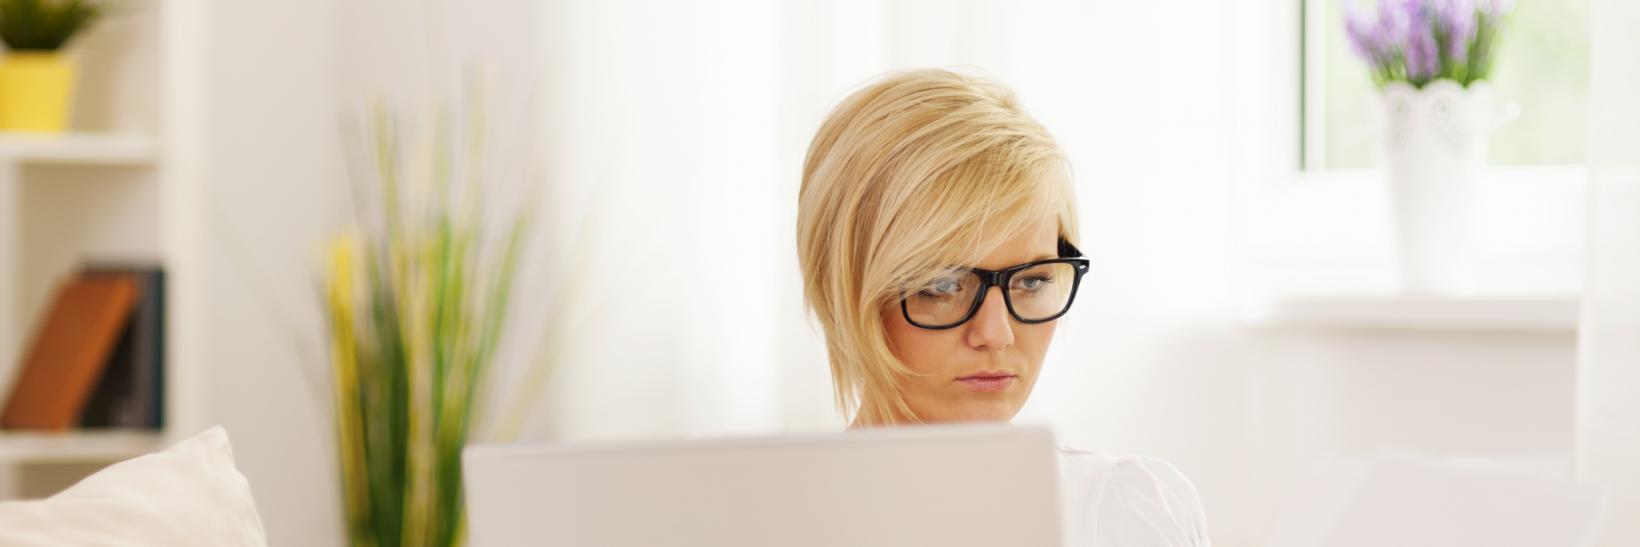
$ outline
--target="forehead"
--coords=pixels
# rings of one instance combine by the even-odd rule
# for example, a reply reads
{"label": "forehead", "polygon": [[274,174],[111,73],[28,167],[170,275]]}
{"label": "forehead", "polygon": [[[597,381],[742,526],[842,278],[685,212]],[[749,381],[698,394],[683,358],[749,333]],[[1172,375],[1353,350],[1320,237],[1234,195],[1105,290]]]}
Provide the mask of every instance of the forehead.
{"label": "forehead", "polygon": [[999,269],[1036,260],[1057,257],[1058,226],[1056,217],[1050,215],[1042,218],[1019,233],[1005,241],[986,256],[971,265],[985,269]]}

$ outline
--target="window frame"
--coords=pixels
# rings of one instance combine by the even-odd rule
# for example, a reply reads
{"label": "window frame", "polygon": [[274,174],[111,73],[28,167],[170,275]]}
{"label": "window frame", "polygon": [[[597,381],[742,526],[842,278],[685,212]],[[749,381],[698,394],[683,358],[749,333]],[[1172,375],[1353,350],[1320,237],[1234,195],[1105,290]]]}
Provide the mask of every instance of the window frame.
{"label": "window frame", "polygon": [[[1270,240],[1272,218],[1334,206],[1342,200],[1384,191],[1380,168],[1325,168],[1324,153],[1325,137],[1323,63],[1323,33],[1312,31],[1329,22],[1319,0],[1297,0],[1288,2],[1246,3],[1229,18],[1232,107],[1236,129],[1231,143],[1235,198],[1237,292],[1248,302],[1263,302],[1311,288],[1291,286],[1283,279],[1289,264],[1303,274],[1329,259]],[[1502,185],[1499,193],[1479,196],[1481,209],[1496,211],[1510,203],[1521,203],[1521,195],[1534,195],[1556,204],[1574,203],[1576,210],[1559,215],[1553,227],[1556,234],[1579,225],[1586,216],[1583,205],[1589,171],[1586,163],[1527,165],[1487,165],[1481,174],[1483,183]],[[1555,281],[1541,285],[1535,282],[1496,288],[1505,292],[1573,294],[1581,287],[1581,242],[1556,236],[1555,255],[1488,257],[1488,265],[1519,270],[1555,271]],[[1372,268],[1389,268],[1378,246],[1350,244],[1339,250],[1354,263],[1371,263]],[[1347,283],[1327,284],[1331,290],[1351,294],[1376,290]],[[1356,233],[1376,232],[1387,227],[1356,226],[1364,217],[1351,217],[1349,230]],[[1375,219],[1388,213],[1374,209],[1362,214]],[[1510,233],[1500,225],[1494,236]]]}
{"label": "window frame", "polygon": [[[1320,3],[1338,0],[1294,0],[1285,4],[1293,5],[1299,25],[1294,42],[1298,45],[1288,58],[1292,59],[1298,87],[1296,161],[1298,173],[1296,178],[1303,179],[1313,173],[1364,171],[1374,168],[1326,167],[1326,63],[1324,26],[1339,23],[1327,20],[1327,12]],[[1513,179],[1534,174],[1548,173],[1552,179],[1563,180],[1575,172],[1583,172],[1588,164],[1586,160],[1582,162],[1561,163],[1499,164],[1486,163],[1485,170],[1489,176],[1499,176]]]}

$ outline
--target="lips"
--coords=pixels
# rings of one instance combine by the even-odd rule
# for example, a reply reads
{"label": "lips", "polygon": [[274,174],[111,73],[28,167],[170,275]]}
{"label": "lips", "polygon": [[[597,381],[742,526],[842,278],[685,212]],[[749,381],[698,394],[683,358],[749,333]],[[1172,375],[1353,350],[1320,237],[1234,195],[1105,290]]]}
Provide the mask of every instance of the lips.
{"label": "lips", "polygon": [[957,382],[977,392],[991,393],[998,392],[1008,389],[1017,379],[1017,374],[1005,371],[983,371],[956,378]]}

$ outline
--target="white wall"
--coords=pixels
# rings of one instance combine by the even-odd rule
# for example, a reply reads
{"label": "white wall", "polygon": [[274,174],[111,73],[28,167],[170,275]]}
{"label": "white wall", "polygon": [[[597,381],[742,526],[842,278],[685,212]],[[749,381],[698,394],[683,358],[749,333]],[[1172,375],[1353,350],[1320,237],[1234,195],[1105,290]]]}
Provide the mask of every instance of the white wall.
{"label": "white wall", "polygon": [[1640,91],[1640,66],[1633,61],[1640,42],[1631,29],[1640,22],[1640,7],[1629,2],[1596,0],[1591,7],[1592,45],[1590,111],[1603,114],[1592,119],[1589,133],[1591,177],[1587,295],[1580,349],[1577,411],[1578,479],[1612,489],[1606,529],[1595,544],[1602,547],[1640,544],[1640,487],[1640,283],[1640,108],[1633,99]]}
{"label": "white wall", "polygon": [[198,302],[201,383],[207,421],[224,424],[234,445],[237,465],[249,480],[272,544],[290,545],[340,544],[343,537],[325,389],[320,347],[313,344],[321,326],[312,302],[320,236],[336,219],[335,187],[343,180],[335,128],[333,4],[322,0],[199,4],[195,29],[203,35],[194,60],[200,103],[183,106],[198,111],[194,127],[183,128],[197,148],[198,205],[202,231],[195,242],[204,257],[199,269],[204,290]]}

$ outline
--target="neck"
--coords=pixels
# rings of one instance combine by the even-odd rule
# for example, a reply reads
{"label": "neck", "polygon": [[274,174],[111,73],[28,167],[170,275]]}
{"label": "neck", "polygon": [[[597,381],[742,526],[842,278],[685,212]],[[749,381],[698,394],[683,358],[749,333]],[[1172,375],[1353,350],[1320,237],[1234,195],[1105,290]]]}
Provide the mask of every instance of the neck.
{"label": "neck", "polygon": [[885,410],[880,413],[873,413],[859,412],[848,426],[848,430],[855,430],[879,427],[891,427],[901,425],[918,423],[921,421],[910,418],[892,410]]}

